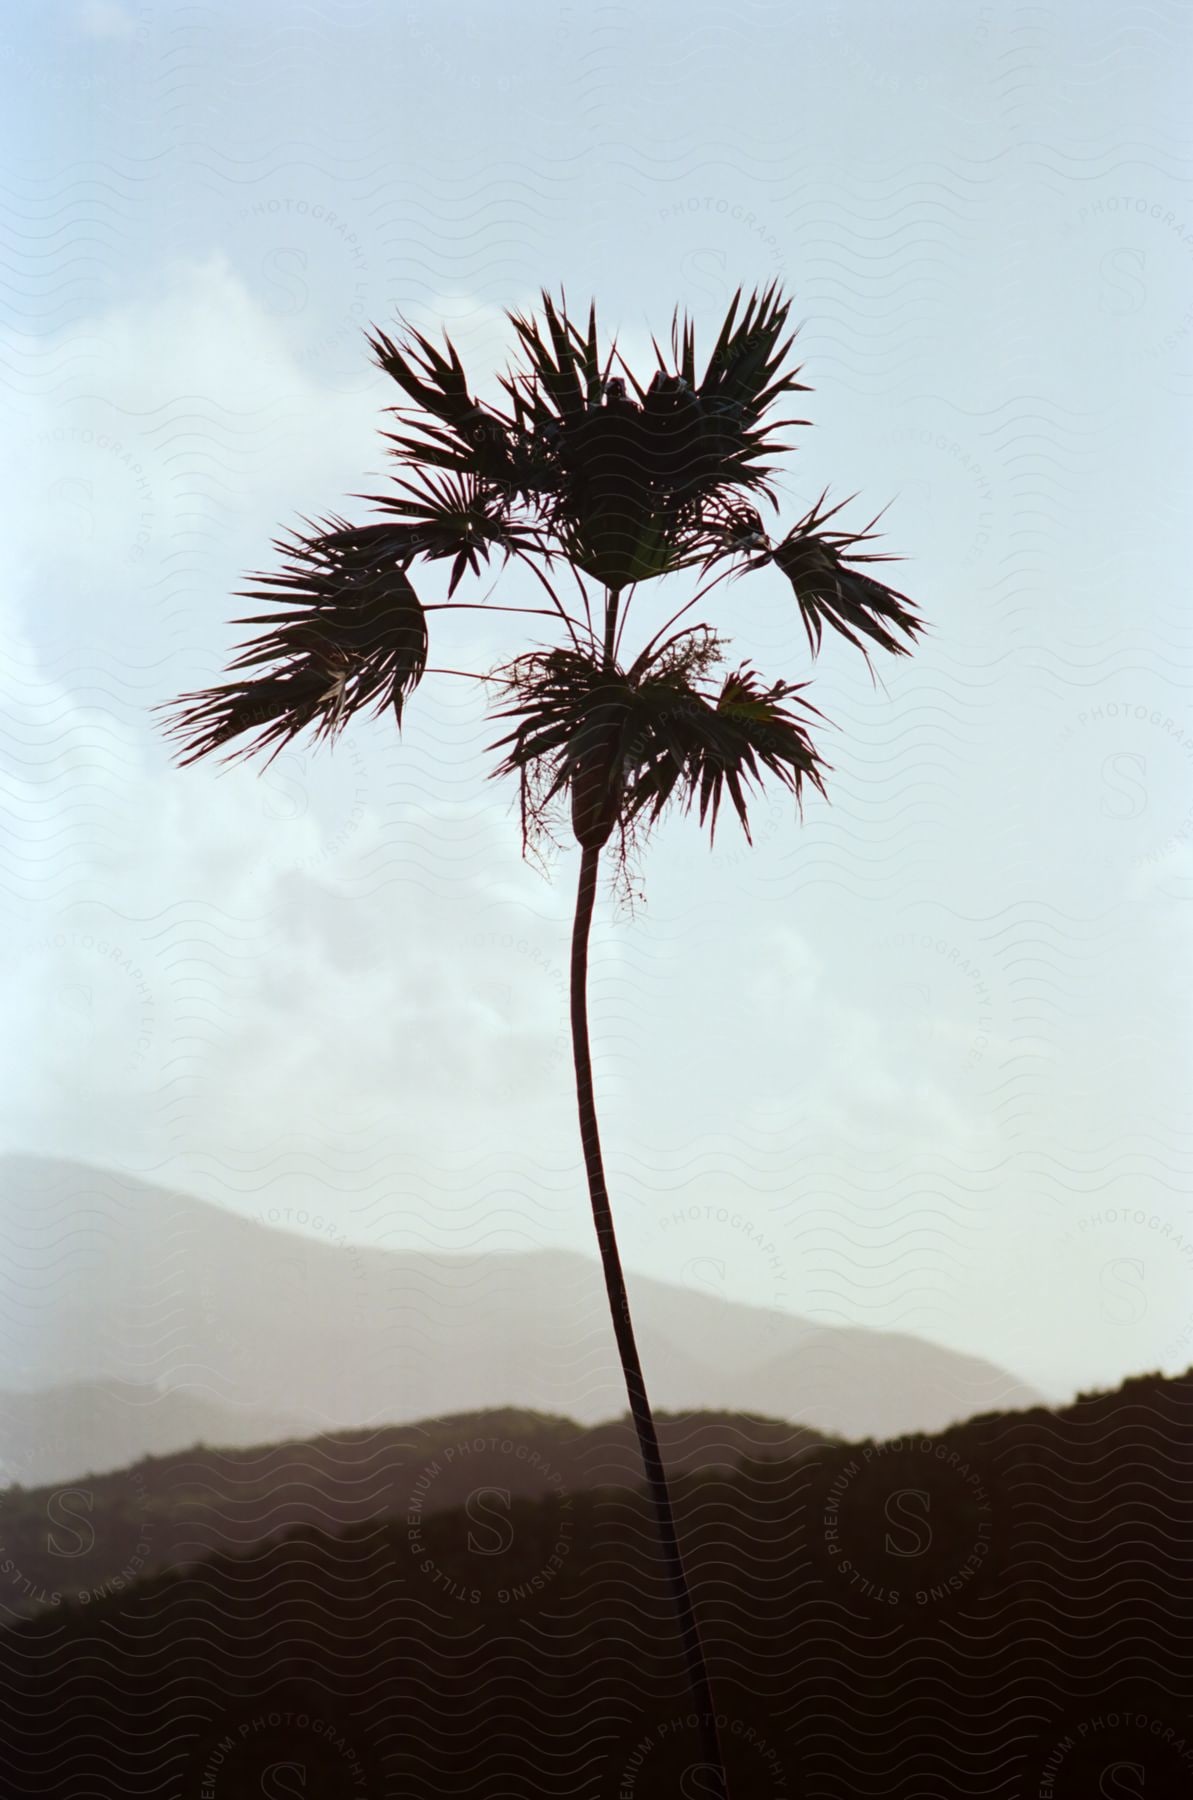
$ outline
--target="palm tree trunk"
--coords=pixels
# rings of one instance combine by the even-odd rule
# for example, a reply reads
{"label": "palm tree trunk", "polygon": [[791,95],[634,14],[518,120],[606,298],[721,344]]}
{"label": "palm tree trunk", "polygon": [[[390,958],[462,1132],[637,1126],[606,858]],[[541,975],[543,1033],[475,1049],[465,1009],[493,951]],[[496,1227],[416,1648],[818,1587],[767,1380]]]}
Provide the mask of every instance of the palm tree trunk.
{"label": "palm tree trunk", "polygon": [[582,848],[571,957],[571,1020],[580,1127],[589,1192],[614,1331],[622,1365],[630,1409],[655,1510],[667,1576],[678,1617],[689,1681],[698,1708],[703,1754],[720,1779],[720,1795],[729,1798],[708,1673],[680,1551],[669,1489],[635,1339],[604,1173],[595,1102],[587,1017],[588,946],[601,851],[599,845]]}

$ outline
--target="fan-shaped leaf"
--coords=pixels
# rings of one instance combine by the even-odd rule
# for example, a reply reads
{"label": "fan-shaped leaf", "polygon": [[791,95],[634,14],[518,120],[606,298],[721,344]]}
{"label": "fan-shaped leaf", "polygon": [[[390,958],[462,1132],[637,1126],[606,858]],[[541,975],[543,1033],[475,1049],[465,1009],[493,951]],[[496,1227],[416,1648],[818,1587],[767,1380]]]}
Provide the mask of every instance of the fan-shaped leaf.
{"label": "fan-shaped leaf", "polygon": [[870,527],[859,533],[827,532],[821,528],[846,502],[822,513],[824,494],[779,544],[762,552],[750,566],[756,568],[773,561],[792,582],[814,656],[819,651],[826,623],[869,656],[858,632],[892,654],[907,655],[911,646],[896,638],[891,627],[912,639],[925,628],[907,596],[869,576],[853,565],[899,560],[891,555],[848,552],[849,545],[870,541]]}
{"label": "fan-shaped leaf", "polygon": [[769,771],[800,798],[805,779],[822,791],[824,766],[793,706],[816,715],[797,685],[779,682],[765,688],[748,665],[725,677],[719,691],[705,692],[697,684],[720,657],[720,642],[706,625],[681,631],[627,671],[607,666],[598,656],[564,650],[528,653],[497,673],[516,700],[495,716],[518,718],[517,727],[492,747],[508,752],[494,774],[519,774],[524,836],[544,828],[553,803],[562,791],[572,791],[574,829],[580,842],[604,842],[614,824],[631,825],[641,814],[653,825],[673,796],[698,806],[701,825],[708,820],[713,835],[723,795],[727,791],[748,839],[748,788]]}
{"label": "fan-shaped leaf", "polygon": [[400,727],[404,702],[425,671],[428,645],[426,614],[400,562],[409,558],[409,542],[373,536],[371,527],[358,534],[334,521],[332,531],[274,546],[290,558],[282,575],[255,577],[263,585],[243,592],[242,597],[271,604],[280,610],[235,622],[266,626],[266,630],[243,646],[228,668],[255,671],[235,681],[185,695],[165,709],[174,716],[167,733],[183,742],[185,765],[254,730],[257,735],[224,760],[250,756],[273,744],[272,756],[313,723],[318,737],[334,737],[354,713],[373,704],[377,713],[391,704]]}

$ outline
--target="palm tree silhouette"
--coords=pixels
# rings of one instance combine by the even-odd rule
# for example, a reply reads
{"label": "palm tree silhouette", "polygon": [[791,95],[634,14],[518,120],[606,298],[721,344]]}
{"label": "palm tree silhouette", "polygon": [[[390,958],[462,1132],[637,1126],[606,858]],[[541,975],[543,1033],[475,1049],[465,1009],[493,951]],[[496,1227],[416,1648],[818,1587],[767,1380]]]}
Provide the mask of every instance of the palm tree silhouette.
{"label": "palm tree silhouette", "polygon": [[[824,793],[825,764],[808,735],[806,683],[764,682],[748,664],[723,673],[725,642],[707,623],[674,626],[719,580],[774,563],[790,580],[815,657],[826,625],[860,648],[905,654],[923,625],[905,596],[882,584],[861,566],[895,559],[863,550],[876,519],[858,533],[825,529],[840,507],[824,510],[825,494],[780,540],[772,542],[749,496],[762,494],[777,511],[765,458],[781,448],[761,419],[782,393],[811,391],[781,367],[795,334],[779,345],[790,305],[771,283],[739,312],[738,288],[702,378],[696,377],[693,325],[672,318],[672,368],[652,338],[658,368],[644,390],[613,346],[601,370],[594,305],[583,332],[543,289],[544,324],[508,311],[530,368],[499,377],[511,410],[476,402],[456,351],[445,335],[446,357],[421,333],[407,329],[400,345],[372,331],[369,348],[416,408],[390,408],[409,435],[384,433],[413,479],[394,479],[394,492],[366,496],[386,517],[357,528],[334,516],[279,550],[286,571],[240,594],[273,610],[238,622],[261,628],[228,667],[235,680],[167,703],[182,766],[244,738],[223,760],[279,750],[307,729],[332,740],[359,709],[392,707],[400,729],[405,701],[427,670],[429,613],[406,573],[415,559],[452,561],[447,608],[466,569],[476,574],[495,548],[533,571],[551,605],[494,609],[557,617],[566,640],[523,652],[484,677],[508,703],[493,715],[517,724],[490,748],[505,752],[492,774],[518,777],[524,855],[553,836],[552,825],[566,805],[581,855],[571,954],[571,1018],[581,1138],[592,1211],[626,1391],[653,1502],[706,1758],[728,1793],[706,1661],[683,1564],[667,1480],[633,1329],[601,1154],[587,1020],[588,945],[602,851],[615,831],[617,871],[674,798],[714,831],[726,792],[749,842],[747,790],[768,771],[802,803],[805,782]],[[689,567],[711,577],[628,661],[620,649],[638,585]],[[549,575],[559,561],[571,572],[580,608],[567,609]]]}

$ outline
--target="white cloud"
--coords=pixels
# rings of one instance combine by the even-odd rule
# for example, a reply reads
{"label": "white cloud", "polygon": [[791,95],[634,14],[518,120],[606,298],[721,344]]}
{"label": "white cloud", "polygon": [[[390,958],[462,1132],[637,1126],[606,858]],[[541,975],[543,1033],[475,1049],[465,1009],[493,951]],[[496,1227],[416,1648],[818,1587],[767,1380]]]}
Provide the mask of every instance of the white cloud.
{"label": "white cloud", "polygon": [[[409,1110],[411,1136],[441,1130],[435,1103],[453,1105],[463,1080],[478,1103],[533,1098],[557,1028],[535,1008],[533,983],[514,983],[502,1014],[478,1005],[504,955],[474,923],[542,895],[542,882],[520,863],[509,794],[486,781],[484,714],[429,678],[402,741],[385,722],[357,721],[334,748],[298,744],[270,767],[171,769],[148,707],[210,677],[230,637],[231,589],[243,569],[276,563],[268,539],[303,513],[366,509],[343,498],[377,454],[378,392],[345,397],[315,382],[288,351],[284,336],[219,252],[167,264],[153,290],[61,333],[62,356],[89,355],[97,376],[75,400],[34,399],[7,473],[14,502],[9,548],[17,613],[5,664],[16,692],[3,759],[11,804],[4,853],[18,886],[7,938],[12,982],[7,1024],[8,1131],[102,1158],[154,1137],[153,1083],[186,1097],[166,1132],[177,1148],[310,1139],[342,1116],[391,1119]],[[495,312],[460,300],[450,315],[483,324],[485,362],[496,352]],[[171,565],[184,560],[190,608],[169,608]],[[146,553],[130,557],[143,511],[153,514]]]}

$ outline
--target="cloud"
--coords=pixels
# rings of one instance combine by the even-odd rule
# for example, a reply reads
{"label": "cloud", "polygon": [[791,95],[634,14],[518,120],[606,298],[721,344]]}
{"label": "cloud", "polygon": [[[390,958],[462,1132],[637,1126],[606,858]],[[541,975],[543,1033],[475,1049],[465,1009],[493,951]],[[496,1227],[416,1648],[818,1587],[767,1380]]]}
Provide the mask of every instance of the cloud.
{"label": "cloud", "polygon": [[[534,879],[522,866],[500,802],[478,805],[443,826],[441,869],[431,871],[376,787],[365,790],[354,847],[322,865],[311,857],[327,828],[312,807],[292,818],[271,816],[272,795],[251,770],[169,770],[138,730],[106,710],[87,707],[47,676],[30,685],[24,684],[43,723],[32,766],[10,737],[0,761],[14,823],[5,873],[24,890],[9,906],[5,946],[4,1123],[7,1140],[139,1165],[163,1154],[248,1154],[269,1161],[272,1146],[315,1149],[347,1119],[395,1133],[411,1151],[450,1136],[463,1099],[478,1120],[491,1108],[539,1107],[561,1027],[557,990],[528,956],[511,980],[505,948],[477,929],[498,883],[525,896]],[[55,823],[54,804],[67,790],[54,776],[73,767],[89,772],[90,800]],[[505,1005],[494,1009],[484,998],[504,972]]]}
{"label": "cloud", "polygon": [[[240,572],[277,562],[267,540],[300,517],[337,510],[377,451],[378,414],[387,386],[347,397],[320,384],[290,350],[283,325],[254,300],[223,251],[168,262],[147,291],[75,324],[50,348],[91,363],[73,398],[33,397],[9,471],[13,499],[6,669],[12,690],[0,750],[9,826],[0,843],[9,889],[6,1127],[12,1139],[138,1165],[153,1145],[183,1152],[315,1140],[345,1118],[407,1123],[410,1143],[441,1134],[464,1086],[480,1110],[537,1104],[559,1029],[529,963],[501,1009],[483,1003],[506,958],[478,924],[542,897],[542,881],[521,863],[509,793],[486,781],[484,700],[429,677],[401,741],[387,720],[358,720],[336,747],[296,745],[269,767],[172,769],[151,706],[216,674],[230,638]],[[481,335],[481,367],[496,357],[497,313],[461,299],[446,311]],[[486,656],[481,632],[464,623],[462,655]]]}

